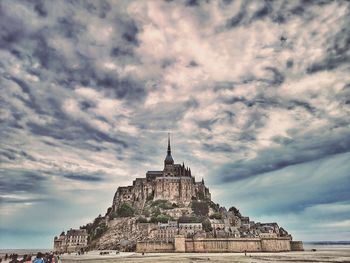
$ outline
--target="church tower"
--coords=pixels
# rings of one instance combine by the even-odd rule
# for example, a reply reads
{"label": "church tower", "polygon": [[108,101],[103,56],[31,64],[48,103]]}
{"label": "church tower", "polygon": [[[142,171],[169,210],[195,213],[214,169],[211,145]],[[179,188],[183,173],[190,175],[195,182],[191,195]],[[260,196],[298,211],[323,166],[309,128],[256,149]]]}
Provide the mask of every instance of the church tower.
{"label": "church tower", "polygon": [[168,144],[167,153],[166,157],[164,161],[164,167],[166,167],[168,165],[174,165],[174,161],[171,154],[170,138],[170,133],[168,133]]}

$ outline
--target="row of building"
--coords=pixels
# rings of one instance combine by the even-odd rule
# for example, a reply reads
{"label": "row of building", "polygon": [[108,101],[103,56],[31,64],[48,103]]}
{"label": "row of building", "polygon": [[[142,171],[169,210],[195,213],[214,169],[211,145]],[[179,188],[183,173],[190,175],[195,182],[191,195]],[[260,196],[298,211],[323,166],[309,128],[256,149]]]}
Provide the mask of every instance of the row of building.
{"label": "row of building", "polygon": [[248,218],[244,218],[243,222],[239,219],[232,220],[231,218],[225,218],[223,219],[209,219],[209,229],[204,229],[203,223],[180,223],[176,221],[168,221],[168,223],[141,223],[137,224],[138,231],[142,232],[144,237],[149,240],[164,241],[169,241],[173,240],[175,236],[180,235],[184,236],[186,238],[264,238],[287,237],[291,237],[284,229],[279,227],[276,223],[255,223]]}

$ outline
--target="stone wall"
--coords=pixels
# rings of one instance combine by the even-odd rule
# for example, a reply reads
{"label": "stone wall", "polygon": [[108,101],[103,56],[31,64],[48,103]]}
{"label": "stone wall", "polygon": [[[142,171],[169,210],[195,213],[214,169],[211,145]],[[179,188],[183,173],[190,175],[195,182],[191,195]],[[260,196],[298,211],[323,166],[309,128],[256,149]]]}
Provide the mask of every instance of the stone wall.
{"label": "stone wall", "polygon": [[182,236],[176,236],[173,243],[159,242],[161,241],[137,242],[137,252],[185,252],[192,253],[190,252],[206,253],[215,252],[219,253],[226,252],[278,252],[291,251],[292,246],[296,250],[302,249],[302,242],[294,241],[291,246],[291,239],[282,237],[276,238],[208,238],[186,239]]}
{"label": "stone wall", "polygon": [[158,177],[155,181],[155,191],[154,200],[163,199],[168,200],[171,202],[178,202],[186,204],[190,203],[192,196],[196,195],[193,181],[193,177]]}
{"label": "stone wall", "polygon": [[185,242],[186,252],[246,252],[276,252],[289,251],[291,250],[290,239],[288,238],[271,238],[267,239],[253,238],[203,238],[201,239],[186,239]]}
{"label": "stone wall", "polygon": [[259,238],[243,239],[225,239],[213,238],[211,239],[205,238],[203,239],[186,239],[185,244],[186,248],[186,252],[245,252],[243,251],[252,252],[261,251],[261,241]]}
{"label": "stone wall", "polygon": [[294,251],[304,251],[303,245],[302,241],[291,241],[291,250]]}
{"label": "stone wall", "polygon": [[175,252],[186,252],[186,246],[185,237],[180,235],[178,236],[176,236],[174,240],[174,248]]}
{"label": "stone wall", "polygon": [[136,251],[139,252],[160,252],[158,253],[165,252],[173,252],[175,251],[174,247],[174,243],[170,242],[152,241],[143,242],[141,241],[142,242],[137,242]]}
{"label": "stone wall", "polygon": [[285,238],[282,237],[278,238],[262,238],[261,241],[261,250],[265,252],[274,252],[291,251],[291,242],[290,238]]}

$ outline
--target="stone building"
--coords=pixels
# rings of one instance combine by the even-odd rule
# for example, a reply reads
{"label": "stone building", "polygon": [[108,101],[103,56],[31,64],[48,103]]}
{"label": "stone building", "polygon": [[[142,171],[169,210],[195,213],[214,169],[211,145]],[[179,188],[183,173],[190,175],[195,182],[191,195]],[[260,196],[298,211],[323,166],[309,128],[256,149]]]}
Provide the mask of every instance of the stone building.
{"label": "stone building", "polygon": [[209,219],[211,226],[213,229],[214,230],[225,230],[225,223],[223,219]]}
{"label": "stone building", "polygon": [[59,252],[66,252],[66,247],[67,249],[66,242],[66,237],[65,232],[62,232],[59,237],[55,236],[54,239],[54,251]]}
{"label": "stone building", "polygon": [[75,252],[83,250],[87,245],[88,239],[88,235],[85,229],[72,229],[68,230],[66,235],[63,231],[58,238],[57,235],[54,239],[54,251],[66,253],[67,252]]}
{"label": "stone building", "polygon": [[158,223],[158,226],[156,234],[156,239],[159,240],[164,240],[166,241],[173,240],[174,236],[178,234],[179,230],[177,221],[170,221],[167,223]]}
{"label": "stone building", "polygon": [[210,199],[211,197],[209,190],[205,185],[203,180],[199,182],[196,182],[190,168],[185,166],[185,164],[175,164],[171,153],[170,136],[168,139],[168,145],[166,157],[164,161],[164,167],[162,171],[148,171],[145,178],[136,178],[133,182],[132,186],[120,187],[117,190],[114,197],[111,212],[115,212],[121,204],[125,202],[129,203],[133,206],[142,209],[147,201],[163,199],[180,204],[188,205],[193,198],[200,199]]}
{"label": "stone building", "polygon": [[202,223],[179,223],[179,234],[180,234],[186,237],[193,237],[196,233],[204,231],[203,230]]}

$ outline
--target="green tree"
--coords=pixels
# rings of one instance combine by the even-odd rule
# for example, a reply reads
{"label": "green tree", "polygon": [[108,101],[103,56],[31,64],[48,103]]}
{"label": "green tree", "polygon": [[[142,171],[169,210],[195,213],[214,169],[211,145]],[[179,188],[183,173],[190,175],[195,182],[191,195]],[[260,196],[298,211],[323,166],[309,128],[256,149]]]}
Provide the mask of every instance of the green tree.
{"label": "green tree", "polygon": [[119,217],[130,217],[134,216],[135,212],[135,210],[131,205],[127,203],[123,203],[117,210],[117,213]]}
{"label": "green tree", "polygon": [[161,212],[159,208],[160,207],[154,207],[152,210],[152,214],[151,212],[152,217],[156,217],[161,214]]}
{"label": "green tree", "polygon": [[119,217],[117,213],[116,212],[112,212],[111,214],[110,212],[109,218],[112,219]]}
{"label": "green tree", "polygon": [[202,192],[198,192],[197,196],[199,200],[205,200],[205,196],[203,192],[201,191]]}
{"label": "green tree", "polygon": [[150,217],[150,211],[148,209],[144,209],[142,213],[142,215],[144,215],[146,217]]}
{"label": "green tree", "polygon": [[207,202],[196,201],[192,201],[192,205],[191,206],[194,213],[199,216],[204,216],[208,215],[209,210],[209,206],[208,206]]}
{"label": "green tree", "polygon": [[178,219],[179,224],[180,223],[200,223],[204,220],[200,217],[194,216],[186,216],[184,215],[182,216]]}
{"label": "green tree", "polygon": [[173,220],[173,218],[167,215],[161,214],[157,216],[152,216],[150,222],[153,223],[158,223],[158,222],[162,223],[166,223],[171,220]]}
{"label": "green tree", "polygon": [[222,219],[222,214],[217,212],[214,213],[208,217],[211,219]]}
{"label": "green tree", "polygon": [[214,229],[212,229],[210,221],[207,219],[206,219],[202,222],[203,228],[205,231],[206,232],[210,232]]}
{"label": "green tree", "polygon": [[146,218],[142,217],[137,217],[139,218],[135,221],[138,223],[147,223],[148,222]]}

